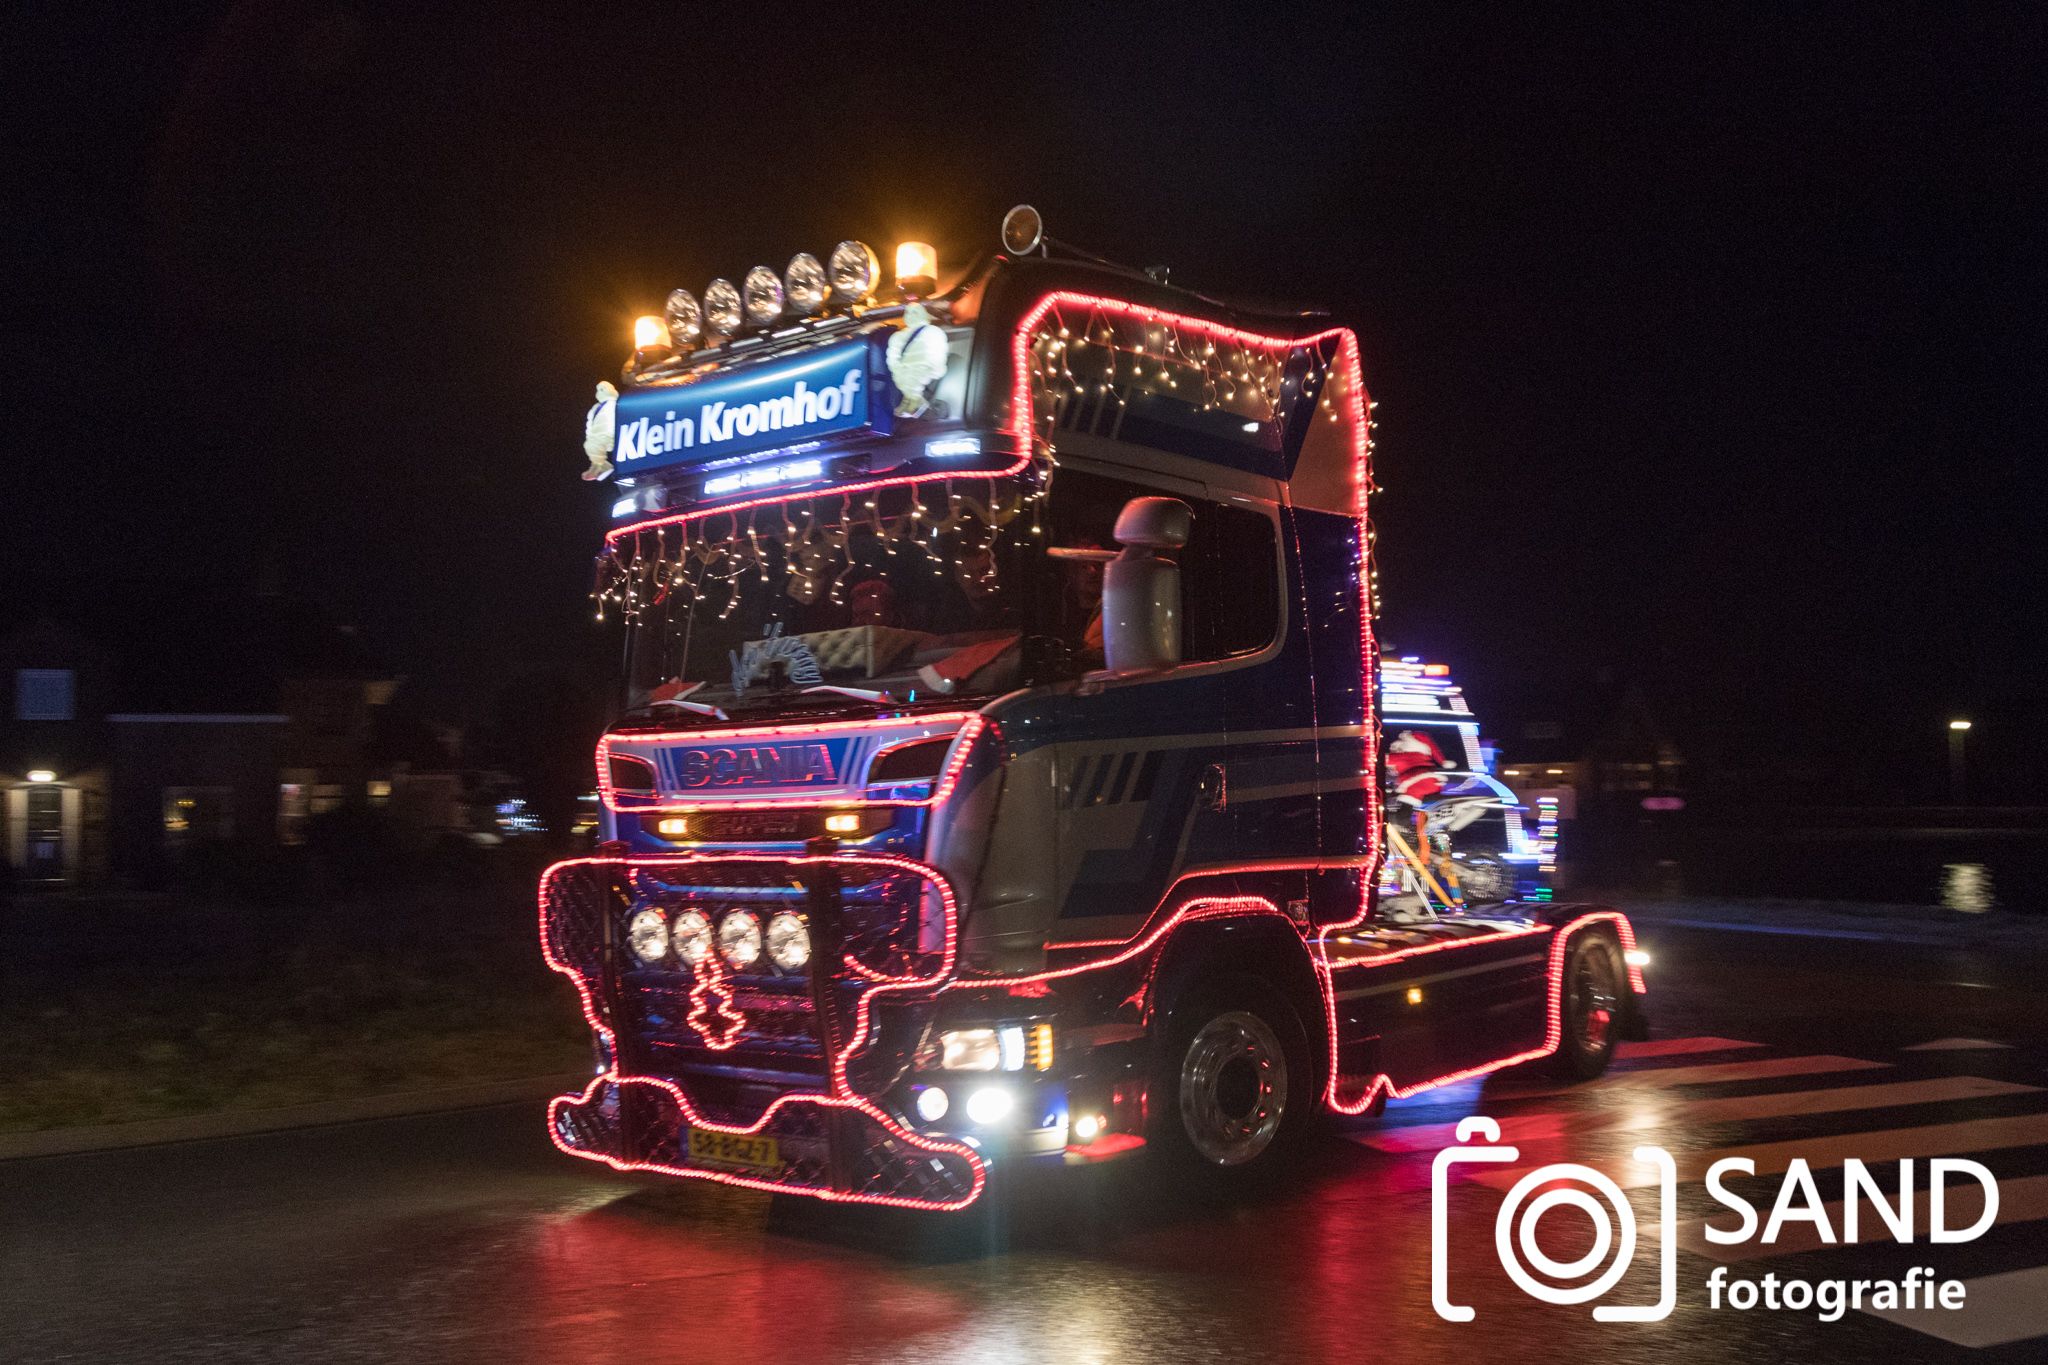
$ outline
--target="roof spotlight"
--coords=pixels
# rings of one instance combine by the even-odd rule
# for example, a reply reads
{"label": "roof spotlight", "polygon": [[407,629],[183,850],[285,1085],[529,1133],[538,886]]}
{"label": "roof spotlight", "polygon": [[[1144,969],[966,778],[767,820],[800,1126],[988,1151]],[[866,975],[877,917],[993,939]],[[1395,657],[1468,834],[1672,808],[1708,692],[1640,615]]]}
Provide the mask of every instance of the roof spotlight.
{"label": "roof spotlight", "polygon": [[784,288],[780,277],[770,266],[758,265],[746,272],[743,283],[744,305],[747,320],[758,327],[766,328],[780,318],[784,310]]}
{"label": "roof spotlight", "polygon": [[710,333],[721,339],[728,338],[738,333],[742,318],[742,302],[739,289],[729,280],[721,278],[712,281],[704,290],[703,305],[705,325]]}
{"label": "roof spotlight", "polygon": [[847,240],[838,244],[830,254],[828,269],[833,299],[844,305],[859,304],[871,297],[879,280],[879,260],[872,248],[857,240]]}
{"label": "roof spotlight", "polygon": [[678,288],[669,295],[665,310],[667,330],[671,344],[680,352],[693,349],[703,333],[703,310],[695,296],[685,289]]}
{"label": "roof spotlight", "polygon": [[633,331],[635,352],[642,352],[666,346],[668,335],[664,318],[652,315],[643,315],[635,319]]}
{"label": "roof spotlight", "polygon": [[1043,224],[1041,214],[1031,205],[1020,204],[1009,210],[1002,219],[1001,238],[1004,248],[1013,255],[1023,256],[1039,248],[1043,239]]}
{"label": "roof spotlight", "polygon": [[808,315],[817,313],[823,306],[829,291],[829,284],[825,269],[816,257],[806,252],[800,252],[791,258],[785,270],[783,278],[789,305],[797,314]]}

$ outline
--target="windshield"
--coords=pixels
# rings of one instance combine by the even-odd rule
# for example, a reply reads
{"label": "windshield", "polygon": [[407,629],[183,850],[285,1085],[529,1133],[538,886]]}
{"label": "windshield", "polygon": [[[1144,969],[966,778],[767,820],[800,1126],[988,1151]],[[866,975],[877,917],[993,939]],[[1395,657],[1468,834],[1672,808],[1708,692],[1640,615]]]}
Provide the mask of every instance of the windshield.
{"label": "windshield", "polygon": [[619,543],[600,565],[600,603],[622,607],[627,629],[625,705],[629,715],[719,717],[772,707],[781,710],[844,705],[852,698],[886,705],[945,697],[986,697],[1012,690],[1033,674],[1071,669],[1073,661],[1048,662],[1063,647],[1030,633],[1029,566],[1043,561],[1038,494],[1012,480],[957,480],[853,495],[829,494],[725,513],[640,533]]}

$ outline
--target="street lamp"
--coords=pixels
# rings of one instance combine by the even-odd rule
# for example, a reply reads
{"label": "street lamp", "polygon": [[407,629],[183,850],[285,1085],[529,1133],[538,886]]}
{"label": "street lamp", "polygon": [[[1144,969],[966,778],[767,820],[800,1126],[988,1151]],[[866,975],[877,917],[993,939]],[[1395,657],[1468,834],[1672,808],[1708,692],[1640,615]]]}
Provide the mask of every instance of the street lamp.
{"label": "street lamp", "polygon": [[1965,746],[1967,734],[1973,726],[1969,719],[1953,719],[1948,723],[1949,743],[1950,791],[1952,803],[1959,805],[1964,803],[1966,786],[1966,763]]}

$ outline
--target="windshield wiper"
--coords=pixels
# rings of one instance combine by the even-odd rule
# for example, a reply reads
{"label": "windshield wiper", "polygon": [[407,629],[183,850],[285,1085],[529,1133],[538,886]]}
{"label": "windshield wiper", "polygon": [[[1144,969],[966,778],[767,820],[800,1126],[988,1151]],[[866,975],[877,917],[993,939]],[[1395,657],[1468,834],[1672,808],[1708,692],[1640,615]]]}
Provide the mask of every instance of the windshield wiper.
{"label": "windshield wiper", "polygon": [[889,705],[897,704],[896,699],[887,690],[873,689],[861,689],[837,685],[821,684],[801,689],[803,694],[832,693],[867,702]]}
{"label": "windshield wiper", "polygon": [[686,699],[705,685],[701,681],[682,685],[671,696],[653,698],[645,709],[651,712],[658,707],[671,707],[714,718],[725,722],[731,718],[724,710],[714,705],[691,701]]}

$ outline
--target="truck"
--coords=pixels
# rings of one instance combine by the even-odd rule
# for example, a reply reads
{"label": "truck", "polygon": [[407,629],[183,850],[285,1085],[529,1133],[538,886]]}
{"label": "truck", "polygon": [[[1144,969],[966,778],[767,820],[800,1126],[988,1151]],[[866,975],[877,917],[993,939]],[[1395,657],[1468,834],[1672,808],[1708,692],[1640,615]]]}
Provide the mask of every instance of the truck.
{"label": "truck", "polygon": [[1539,793],[1527,801],[1503,780],[1478,722],[1448,665],[1414,656],[1381,655],[1379,684],[1383,795],[1389,817],[1388,854],[1380,868],[1380,906],[1393,907],[1414,901],[1446,910],[1510,901],[1541,902],[1554,898],[1560,814],[1556,793]]}
{"label": "truck", "polygon": [[1384,838],[1369,512],[1372,411],[1356,335],[1320,317],[1237,306],[1059,244],[1020,206],[993,250],[945,284],[929,244],[901,243],[886,292],[877,253],[859,240],[669,297],[664,313],[635,320],[633,355],[585,417],[586,479],[609,486],[611,518],[592,581],[593,614],[619,632],[620,707],[595,752],[603,842],[546,870],[538,896],[545,961],[573,982],[597,1052],[592,1080],[548,1106],[549,1136],[566,1153],[613,1166],[834,1201],[929,1210],[969,1208],[997,1177],[1142,1155],[1220,1183],[1283,1170],[1320,1114],[1357,1115],[1431,1088],[1541,1059],[1592,1077],[1642,1020],[1643,963],[1625,915],[1603,906],[1539,903],[1383,915],[1376,904]]}

